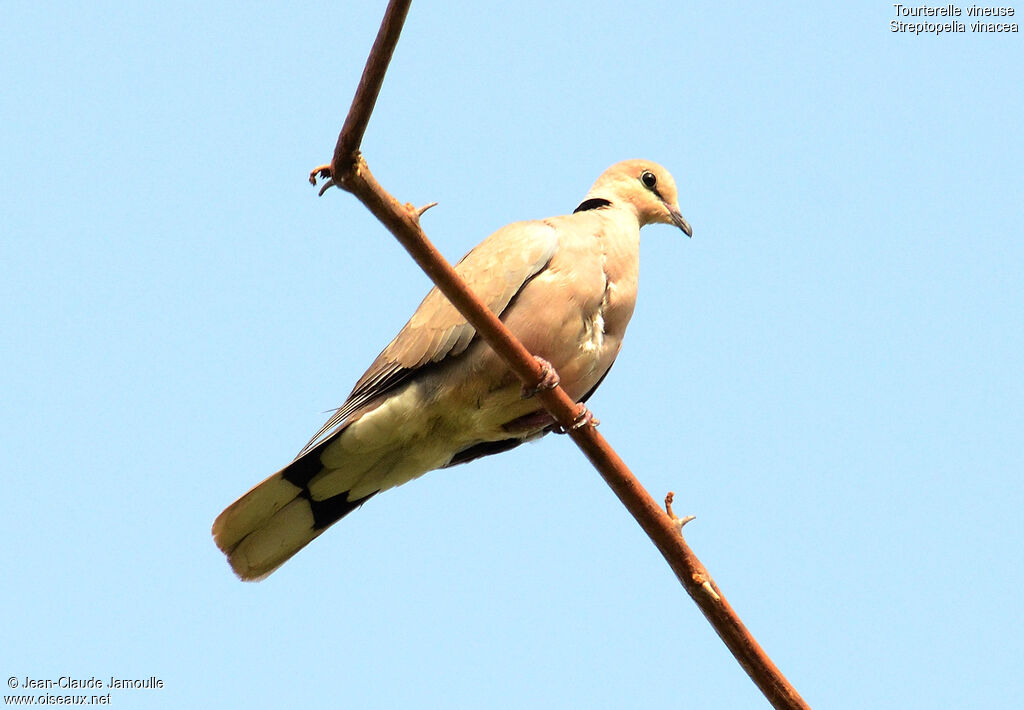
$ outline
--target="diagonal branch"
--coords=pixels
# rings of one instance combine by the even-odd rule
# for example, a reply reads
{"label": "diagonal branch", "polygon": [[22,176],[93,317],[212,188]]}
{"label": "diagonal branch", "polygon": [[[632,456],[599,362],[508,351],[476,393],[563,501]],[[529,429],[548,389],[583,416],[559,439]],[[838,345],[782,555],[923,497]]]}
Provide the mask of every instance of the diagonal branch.
{"label": "diagonal branch", "polygon": [[[544,368],[465,284],[427,238],[418,221],[424,209],[401,204],[378,184],[359,152],[359,146],[405,18],[411,0],[391,0],[337,144],[332,163],[315,169],[309,176],[314,185],[317,177],[329,179],[320,194],[334,183],[355,195],[388,229],[487,343],[502,357],[528,389],[539,386],[545,374]],[[671,498],[666,500],[669,514],[663,511],[594,426],[579,424],[588,422],[586,408],[575,402],[558,386],[549,389],[539,388],[536,397],[577,444],[661,552],[681,583],[760,690],[775,708],[809,708],[742,623],[709,574],[682,537],[683,521],[671,514]]]}
{"label": "diagonal branch", "polygon": [[[412,0],[390,1],[373,45],[349,112],[339,136],[332,163],[333,168],[348,168],[355,160],[364,134],[409,9]],[[334,172],[335,175],[343,174],[346,170]]]}

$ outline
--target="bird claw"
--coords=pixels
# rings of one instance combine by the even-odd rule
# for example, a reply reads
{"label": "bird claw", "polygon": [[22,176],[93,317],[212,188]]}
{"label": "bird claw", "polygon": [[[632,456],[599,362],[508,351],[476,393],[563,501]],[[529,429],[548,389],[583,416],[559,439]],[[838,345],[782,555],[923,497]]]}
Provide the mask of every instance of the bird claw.
{"label": "bird claw", "polygon": [[577,413],[572,423],[567,430],[559,425],[554,425],[551,429],[552,432],[558,434],[566,434],[570,431],[574,431],[585,426],[597,426],[601,423],[583,403],[579,403]]}
{"label": "bird claw", "polygon": [[527,399],[531,398],[541,391],[555,389],[560,383],[560,379],[557,373],[551,364],[542,358],[535,356],[535,360],[541,367],[541,373],[539,382],[533,387],[528,387],[524,385],[522,389],[522,398]]}
{"label": "bird claw", "polygon": [[580,402],[579,407],[579,411],[570,428],[572,431],[586,426],[597,426],[601,423],[584,404]]}

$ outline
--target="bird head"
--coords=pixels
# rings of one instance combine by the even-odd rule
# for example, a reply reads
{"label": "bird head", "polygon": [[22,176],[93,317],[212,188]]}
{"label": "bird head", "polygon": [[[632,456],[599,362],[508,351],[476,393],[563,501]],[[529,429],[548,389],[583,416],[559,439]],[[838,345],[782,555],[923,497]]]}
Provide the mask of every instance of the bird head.
{"label": "bird head", "polygon": [[676,184],[670,173],[663,167],[651,161],[641,160],[628,160],[613,165],[600,176],[588,193],[581,208],[592,200],[602,201],[621,206],[630,206],[635,212],[641,227],[654,223],[671,224],[681,229],[687,236],[692,237],[692,229],[680,212]]}

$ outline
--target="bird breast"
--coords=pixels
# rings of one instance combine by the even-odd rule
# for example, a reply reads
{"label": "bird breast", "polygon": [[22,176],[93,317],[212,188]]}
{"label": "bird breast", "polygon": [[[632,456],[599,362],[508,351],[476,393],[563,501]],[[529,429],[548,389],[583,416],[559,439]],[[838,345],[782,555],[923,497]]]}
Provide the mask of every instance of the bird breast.
{"label": "bird breast", "polygon": [[605,338],[605,325],[603,313],[603,309],[599,308],[591,317],[584,320],[584,334],[580,347],[582,352],[586,354],[594,354],[599,353],[604,344]]}

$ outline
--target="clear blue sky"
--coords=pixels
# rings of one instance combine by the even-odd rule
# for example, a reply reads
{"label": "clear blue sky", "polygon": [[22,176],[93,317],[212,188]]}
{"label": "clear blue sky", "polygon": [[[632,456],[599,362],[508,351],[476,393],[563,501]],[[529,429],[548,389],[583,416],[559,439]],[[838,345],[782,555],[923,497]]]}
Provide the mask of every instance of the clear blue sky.
{"label": "clear blue sky", "polygon": [[[0,314],[0,460],[4,483],[1,678],[160,677],[163,690],[113,691],[112,707],[527,708],[766,707],[637,525],[563,436],[425,478],[376,498],[259,585],[237,582],[208,534],[213,517],[240,493],[290,460],[414,309],[429,283],[354,198],[337,190],[318,200],[305,175],[330,155],[385,3],[171,4],[7,2],[0,56]],[[441,203],[423,219],[428,234],[453,260],[503,223],[570,212],[602,169],[623,158],[650,157],[673,171],[694,239],[665,226],[643,232],[641,297],[620,359],[592,404],[605,434],[656,498],[674,489],[679,512],[698,515],[686,536],[758,639],[815,708],[1021,707],[1024,624],[1024,445],[1024,154],[1021,35],[911,35],[890,33],[891,3],[508,3],[439,7],[420,2],[414,5],[363,146],[375,174],[401,201]]]}

